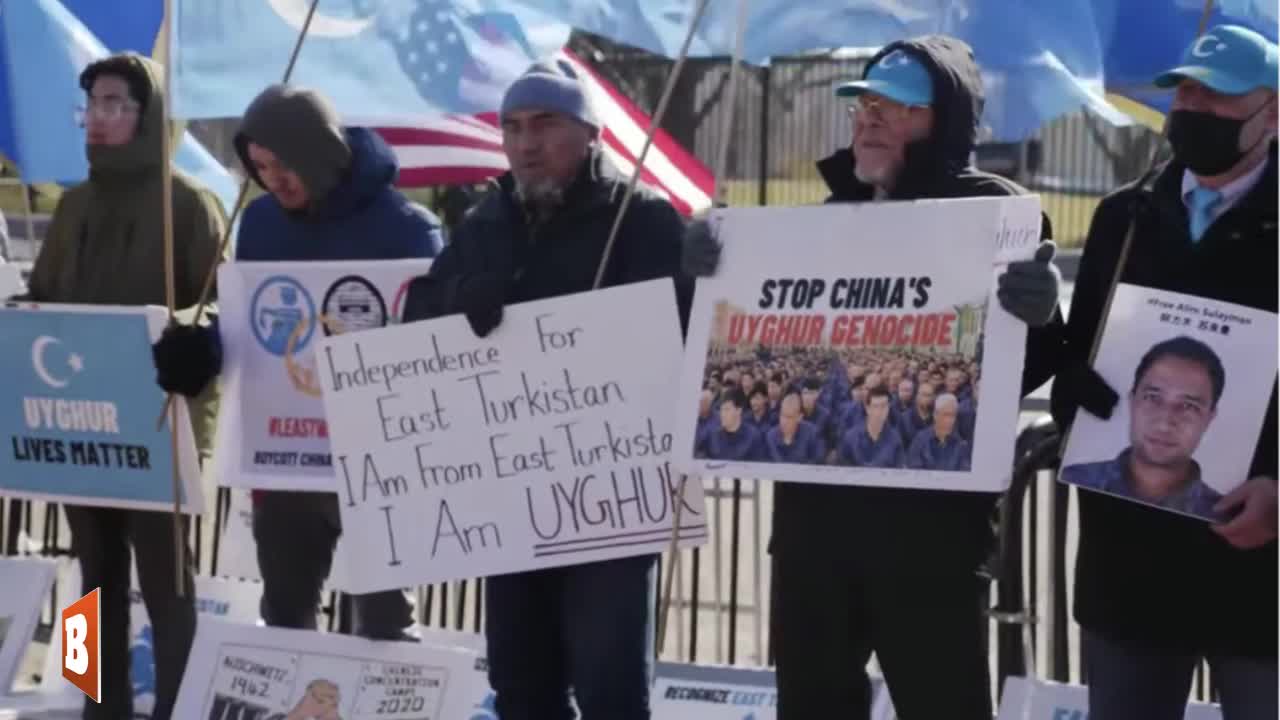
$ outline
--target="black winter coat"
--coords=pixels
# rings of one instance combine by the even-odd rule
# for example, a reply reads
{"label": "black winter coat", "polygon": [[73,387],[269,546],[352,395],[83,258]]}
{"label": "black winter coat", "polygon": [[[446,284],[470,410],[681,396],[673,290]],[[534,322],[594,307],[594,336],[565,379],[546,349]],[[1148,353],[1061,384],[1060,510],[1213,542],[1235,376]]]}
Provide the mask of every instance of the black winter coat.
{"label": "black winter coat", "polygon": [[[533,226],[514,195],[514,181],[509,172],[496,180],[489,191],[451,233],[451,240],[425,275],[412,281],[406,300],[404,322],[460,313],[456,296],[459,283],[466,275],[494,270],[505,283],[504,305],[591,291],[610,229],[625,193],[626,183],[598,154],[593,154],[566,192],[563,206],[542,223]],[[666,277],[674,278],[682,331],[687,323],[693,283],[680,273],[681,241],[685,222],[668,202],[637,187],[623,221],[602,284],[606,287]]]}
{"label": "black winter coat", "polygon": [[[1277,543],[1249,551],[1238,550],[1210,530],[1208,523],[1085,490],[1077,490],[1081,525],[1075,587],[1075,617],[1082,626],[1121,641],[1171,651],[1275,658],[1277,654]],[[1077,277],[1067,332],[1066,362],[1085,365],[1129,224],[1136,212],[1135,236],[1120,282],[1228,302],[1272,312],[1277,311],[1277,179],[1276,148],[1273,144],[1267,169],[1258,184],[1233,207],[1217,219],[1197,244],[1190,241],[1188,215],[1180,195],[1184,168],[1176,163],[1105,198],[1095,212]],[[1251,474],[1277,478],[1277,397],[1275,384],[1256,390],[1270,393],[1270,406],[1253,455]],[[1077,394],[1064,367],[1053,389],[1053,415],[1062,428],[1075,417]],[[1216,422],[1233,422],[1229,411],[1223,411]],[[1274,353],[1276,348],[1260,348],[1259,352]],[[1130,388],[1113,388],[1122,395]]]}

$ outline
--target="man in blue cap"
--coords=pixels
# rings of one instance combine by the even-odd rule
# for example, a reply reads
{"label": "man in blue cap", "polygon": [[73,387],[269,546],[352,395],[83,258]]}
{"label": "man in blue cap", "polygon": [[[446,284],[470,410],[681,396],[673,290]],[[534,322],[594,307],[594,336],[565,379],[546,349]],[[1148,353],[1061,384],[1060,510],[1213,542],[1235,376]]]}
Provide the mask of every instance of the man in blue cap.
{"label": "man in blue cap", "polygon": [[[989,582],[981,571],[994,547],[993,518],[999,494],[788,483],[776,484],[772,543],[776,593],[773,616],[781,720],[806,720],[817,717],[869,718],[871,691],[866,665],[875,652],[900,718],[907,720],[942,718],[989,719],[992,713],[987,651]],[[937,35],[890,43],[871,60],[862,79],[839,86],[836,94],[850,99],[854,125],[852,145],[817,163],[834,203],[1026,194],[1024,189],[1009,180],[977,170],[970,164],[984,102],[981,74],[968,45],[954,38]],[[1062,339],[1062,317],[1057,307],[1059,276],[1052,264],[1053,242],[1044,242],[1032,261],[1011,264],[998,280],[1000,306],[1029,325],[1023,391],[1028,394],[1051,377]],[[716,240],[694,224],[685,243],[685,266],[690,273],[711,274],[719,257]],[[1042,236],[1051,235],[1046,217]]]}
{"label": "man in blue cap", "polygon": [[[504,305],[591,291],[606,242],[625,193],[626,181],[602,158],[598,142],[600,125],[571,66],[557,64],[535,64],[506,91],[499,113],[510,171],[492,183],[489,191],[455,228],[451,240],[425,276],[413,280],[406,301],[405,322],[462,313],[478,336],[485,337],[502,322]],[[586,720],[649,720],[653,660],[656,555],[647,555],[491,577],[485,583],[487,657],[498,716],[504,720],[567,720],[574,717],[570,697]],[[686,323],[692,285],[679,276],[683,220],[667,201],[638,189],[618,231],[604,276],[603,287],[674,276],[682,324]]]}
{"label": "man in blue cap", "polygon": [[[1207,657],[1226,720],[1277,718],[1277,398],[1274,382],[1263,428],[1239,427],[1231,431],[1258,435],[1248,479],[1213,507],[1226,519],[1212,523],[1087,490],[1079,491],[1080,535],[1075,588],[1075,616],[1083,629],[1084,662],[1090,686],[1090,720],[1171,720],[1183,718],[1195,667]],[[1105,198],[1096,210],[1079,269],[1067,331],[1066,362],[1053,386],[1053,414],[1064,429],[1079,409],[1109,419],[1118,395],[1089,365],[1089,355],[1127,235],[1133,239],[1118,281],[1277,312],[1277,47],[1253,30],[1230,25],[1212,28],[1188,47],[1180,64],[1155,78],[1156,85],[1174,90],[1167,128],[1174,156],[1168,164]]]}

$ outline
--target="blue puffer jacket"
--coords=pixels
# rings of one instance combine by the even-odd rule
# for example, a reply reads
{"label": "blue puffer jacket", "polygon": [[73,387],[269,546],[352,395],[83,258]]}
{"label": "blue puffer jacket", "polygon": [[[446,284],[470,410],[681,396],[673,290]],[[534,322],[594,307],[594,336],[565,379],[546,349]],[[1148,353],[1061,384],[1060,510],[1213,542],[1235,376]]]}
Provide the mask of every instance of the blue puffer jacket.
{"label": "blue puffer jacket", "polygon": [[346,128],[345,136],[352,153],[351,167],[344,179],[312,213],[304,214],[287,211],[269,194],[256,199],[245,209],[238,233],[235,259],[245,261],[279,261],[374,260],[433,257],[443,248],[439,220],[428,210],[408,199],[392,186],[400,168],[393,152],[380,136],[366,128]]}

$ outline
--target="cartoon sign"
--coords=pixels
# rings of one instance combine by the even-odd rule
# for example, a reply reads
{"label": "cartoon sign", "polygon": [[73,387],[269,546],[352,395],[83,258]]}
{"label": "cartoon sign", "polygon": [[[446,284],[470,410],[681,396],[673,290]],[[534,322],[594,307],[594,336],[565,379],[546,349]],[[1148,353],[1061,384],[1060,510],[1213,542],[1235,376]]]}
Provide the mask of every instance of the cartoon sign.
{"label": "cartoon sign", "polygon": [[214,465],[219,484],[234,487],[292,490],[331,490],[336,488],[329,441],[329,424],[324,414],[314,352],[318,339],[382,327],[398,322],[401,297],[410,280],[428,270],[430,260],[347,262],[234,262],[219,267],[220,330],[224,346],[223,390]]}

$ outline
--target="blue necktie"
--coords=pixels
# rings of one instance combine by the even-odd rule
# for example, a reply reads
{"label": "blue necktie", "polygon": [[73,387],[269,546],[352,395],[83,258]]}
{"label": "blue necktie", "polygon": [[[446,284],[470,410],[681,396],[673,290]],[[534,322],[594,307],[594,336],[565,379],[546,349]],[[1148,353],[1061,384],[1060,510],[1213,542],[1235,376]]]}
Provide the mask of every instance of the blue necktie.
{"label": "blue necktie", "polygon": [[1191,191],[1189,198],[1190,212],[1190,234],[1193,242],[1198,242],[1211,224],[1213,219],[1213,211],[1222,199],[1222,193],[1213,189],[1202,187],[1197,187]]}

